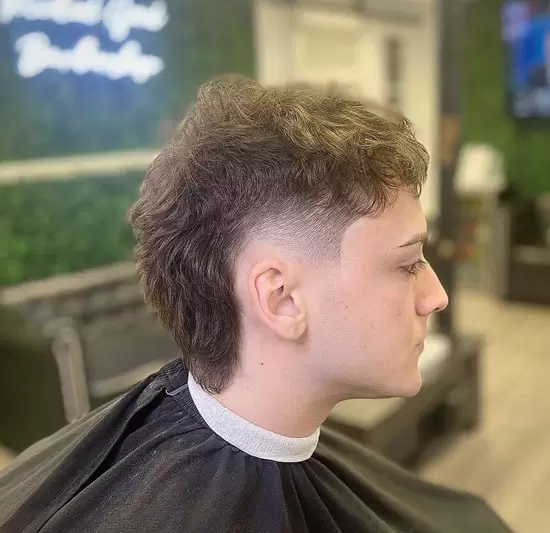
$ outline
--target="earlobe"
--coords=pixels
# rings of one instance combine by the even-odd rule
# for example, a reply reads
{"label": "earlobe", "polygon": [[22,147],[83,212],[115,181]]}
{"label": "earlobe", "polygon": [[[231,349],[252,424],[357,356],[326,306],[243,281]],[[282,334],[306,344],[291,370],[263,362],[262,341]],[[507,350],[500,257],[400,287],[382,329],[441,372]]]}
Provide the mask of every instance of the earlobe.
{"label": "earlobe", "polygon": [[297,341],[304,335],[307,328],[307,316],[304,309],[297,302],[297,297],[295,294],[287,296],[284,308],[289,309],[292,307],[293,311],[292,314],[284,312],[276,314],[272,323],[275,331],[279,336],[288,340]]}
{"label": "earlobe", "polygon": [[292,336],[292,340],[299,340],[305,333],[307,329],[307,315],[305,309],[301,309],[299,314],[295,318],[293,322],[293,326],[291,334]]}

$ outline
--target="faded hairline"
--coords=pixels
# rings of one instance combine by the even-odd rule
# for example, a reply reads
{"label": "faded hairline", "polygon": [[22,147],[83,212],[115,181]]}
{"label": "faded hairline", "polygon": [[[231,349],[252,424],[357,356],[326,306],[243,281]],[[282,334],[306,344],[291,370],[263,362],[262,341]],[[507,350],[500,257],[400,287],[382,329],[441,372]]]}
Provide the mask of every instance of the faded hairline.
{"label": "faded hairline", "polygon": [[342,239],[346,230],[354,223],[361,219],[376,219],[395,203],[401,190],[406,190],[413,198],[420,198],[420,193],[416,188],[398,189],[389,196],[383,207],[379,206],[375,209],[368,203],[368,199],[362,194],[358,197],[363,199],[364,209],[360,201],[354,216],[341,216],[339,220],[331,216],[325,225],[317,223],[323,215],[309,213],[311,220],[304,219],[304,212],[297,210],[293,212],[289,209],[272,212],[271,216],[262,217],[262,221],[252,225],[244,238],[233,259],[233,264],[236,265],[239,256],[249,246],[268,244],[289,251],[293,256],[310,261],[329,261],[338,260],[341,256]]}

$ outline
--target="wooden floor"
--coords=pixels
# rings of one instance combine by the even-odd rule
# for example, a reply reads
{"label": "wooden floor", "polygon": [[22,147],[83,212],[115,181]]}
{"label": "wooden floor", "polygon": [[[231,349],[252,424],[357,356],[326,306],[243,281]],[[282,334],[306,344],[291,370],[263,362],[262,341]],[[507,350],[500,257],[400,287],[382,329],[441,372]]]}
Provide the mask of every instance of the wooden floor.
{"label": "wooden floor", "polygon": [[[550,533],[550,308],[503,304],[479,293],[463,291],[454,299],[459,329],[483,333],[486,339],[483,367],[484,418],[478,430],[455,441],[422,469],[421,475],[433,481],[462,488],[483,496],[511,526],[516,533]],[[0,469],[3,461],[2,452],[0,447]]]}
{"label": "wooden floor", "polygon": [[424,467],[421,474],[430,480],[462,488],[483,496],[517,533],[550,533],[550,308],[503,304],[476,292],[462,292],[455,300],[457,319],[460,330],[481,332],[486,339],[483,368],[483,387],[484,413],[481,426],[474,433],[460,438]]}

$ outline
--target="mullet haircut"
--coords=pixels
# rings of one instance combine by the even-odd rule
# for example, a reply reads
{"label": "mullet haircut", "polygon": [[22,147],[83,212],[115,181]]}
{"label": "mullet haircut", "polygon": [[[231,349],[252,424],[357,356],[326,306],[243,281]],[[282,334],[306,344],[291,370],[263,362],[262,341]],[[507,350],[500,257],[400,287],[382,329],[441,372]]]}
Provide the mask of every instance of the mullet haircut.
{"label": "mullet haircut", "polygon": [[178,133],[148,169],[140,190],[140,197],[128,214],[137,238],[136,249],[138,272],[147,302],[154,308],[163,324],[173,335],[182,353],[184,364],[202,387],[212,393],[220,393],[229,385],[237,367],[241,330],[239,306],[234,293],[234,268],[236,259],[250,237],[291,236],[289,246],[307,246],[316,257],[337,253],[344,230],[359,217],[379,215],[404,187],[418,196],[427,175],[428,155],[423,145],[416,140],[409,121],[395,115],[385,118],[369,110],[368,104],[311,88],[266,88],[247,78],[225,77],[202,86]]}

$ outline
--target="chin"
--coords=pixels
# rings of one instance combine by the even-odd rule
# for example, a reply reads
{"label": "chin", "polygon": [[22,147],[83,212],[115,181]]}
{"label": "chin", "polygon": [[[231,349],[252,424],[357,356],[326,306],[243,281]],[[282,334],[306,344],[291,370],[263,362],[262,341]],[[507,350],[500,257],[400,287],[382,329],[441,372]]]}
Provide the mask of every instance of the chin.
{"label": "chin", "polygon": [[422,387],[422,381],[420,377],[417,382],[413,384],[409,387],[404,390],[402,394],[400,394],[400,397],[407,398],[411,398],[417,395],[420,391]]}
{"label": "chin", "polygon": [[421,389],[422,385],[422,379],[420,372],[416,372],[415,375],[405,378],[402,382],[393,384],[387,387],[387,390],[379,396],[389,398],[394,397],[407,398],[411,398],[417,395]]}
{"label": "chin", "polygon": [[353,398],[373,399],[394,398],[411,398],[417,395],[421,389],[422,383],[421,373],[417,372],[416,375],[405,377],[399,382],[386,383],[382,386],[374,387],[371,386],[358,389],[357,388],[355,393],[350,394],[346,399]]}
{"label": "chin", "polygon": [[413,397],[418,394],[422,387],[422,377],[420,371],[417,369],[413,377],[412,375],[410,381],[406,385],[403,392],[402,397],[407,398]]}

